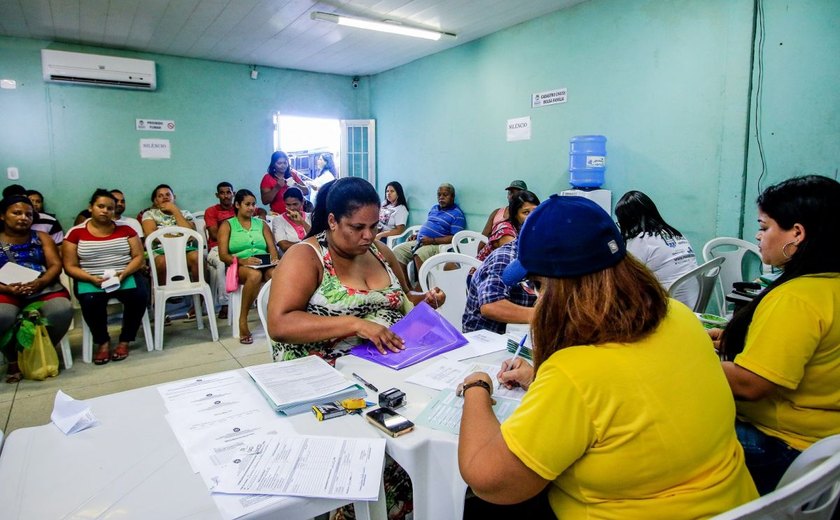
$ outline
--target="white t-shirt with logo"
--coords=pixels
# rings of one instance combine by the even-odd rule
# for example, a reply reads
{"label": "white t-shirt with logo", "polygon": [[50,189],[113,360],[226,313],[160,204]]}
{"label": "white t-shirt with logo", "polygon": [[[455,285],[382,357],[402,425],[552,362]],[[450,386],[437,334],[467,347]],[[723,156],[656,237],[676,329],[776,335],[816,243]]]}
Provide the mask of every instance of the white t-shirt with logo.
{"label": "white t-shirt with logo", "polygon": [[[695,254],[688,240],[682,236],[674,238],[648,234],[643,233],[626,241],[627,251],[647,266],[654,274],[667,292],[674,281],[694,268],[698,266]],[[693,281],[683,285],[673,297],[692,308],[697,298],[699,289],[697,282]]]}

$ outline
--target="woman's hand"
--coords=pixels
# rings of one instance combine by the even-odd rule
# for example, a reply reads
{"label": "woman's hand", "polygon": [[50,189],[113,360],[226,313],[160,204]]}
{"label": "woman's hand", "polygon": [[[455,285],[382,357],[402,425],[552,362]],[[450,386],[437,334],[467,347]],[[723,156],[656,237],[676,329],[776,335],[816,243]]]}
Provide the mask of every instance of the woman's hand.
{"label": "woman's hand", "polygon": [[176,204],[171,201],[161,203],[158,207],[164,214],[172,215],[180,212]]}
{"label": "woman's hand", "polygon": [[244,259],[239,259],[239,263],[243,265],[247,265],[256,266],[261,265],[261,260],[255,257],[249,257]]}
{"label": "woman's hand", "polygon": [[711,328],[706,330],[713,343],[715,351],[720,352],[720,340],[723,333],[723,329],[717,328]]}
{"label": "woman's hand", "polygon": [[534,371],[532,366],[521,357],[516,357],[504,361],[496,378],[508,389],[517,387],[521,387],[527,390],[534,379]]}
{"label": "woman's hand", "polygon": [[405,348],[404,341],[397,335],[387,328],[379,324],[359,318],[359,323],[356,334],[362,338],[370,340],[381,354],[387,354],[386,349],[395,352],[399,352]]}
{"label": "woman's hand", "polygon": [[464,386],[468,384],[479,380],[484,381],[488,385],[490,398],[491,406],[496,404],[496,400],[492,398],[493,392],[493,383],[490,377],[487,373],[478,371],[480,372],[474,372],[466,377],[463,382],[456,387],[456,396],[464,397]]}
{"label": "woman's hand", "polygon": [[304,219],[300,211],[295,210],[291,210],[287,209],[286,213],[289,219],[298,224],[301,225],[304,223]]}
{"label": "woman's hand", "polygon": [[435,287],[425,293],[424,297],[424,301],[432,307],[436,309],[440,308],[445,302],[446,298],[446,294],[438,287]]}

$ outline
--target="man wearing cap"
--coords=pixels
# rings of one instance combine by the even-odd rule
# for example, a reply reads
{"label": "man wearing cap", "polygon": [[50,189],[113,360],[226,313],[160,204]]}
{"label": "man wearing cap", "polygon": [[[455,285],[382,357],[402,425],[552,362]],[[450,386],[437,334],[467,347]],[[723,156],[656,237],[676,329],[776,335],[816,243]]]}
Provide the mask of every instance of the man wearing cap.
{"label": "man wearing cap", "polygon": [[506,187],[508,204],[503,207],[498,208],[492,211],[489,216],[482,232],[482,235],[489,237],[492,232],[494,226],[498,223],[509,218],[508,211],[509,204],[515,195],[524,190],[528,189],[527,184],[522,180],[513,180],[507,188]]}
{"label": "man wearing cap", "polygon": [[501,278],[505,268],[515,260],[517,255],[516,240],[501,246],[490,253],[483,263],[473,274],[469,283],[466,306],[462,322],[463,333],[483,329],[503,334],[508,323],[529,323],[533,315],[533,308],[536,302],[536,294],[522,283],[508,287]]}
{"label": "man wearing cap", "polygon": [[509,504],[525,501],[546,489],[550,506],[556,518],[658,518],[681,519],[714,517],[759,496],[745,465],[744,452],[735,433],[735,406],[728,383],[706,332],[691,310],[668,297],[653,274],[626,252],[625,243],[610,216],[594,202],[581,197],[553,195],[530,214],[518,237],[519,257],[506,268],[502,277],[506,284],[519,283],[526,274],[540,295],[531,324],[534,366],[518,358],[504,362],[497,376],[502,385],[527,389],[519,407],[501,425],[492,410],[493,381],[484,371],[468,375],[455,393],[464,398],[458,452],[460,474],[476,495],[490,503]]}
{"label": "man wearing cap", "polygon": [[398,261],[407,275],[407,264],[413,260],[418,273],[423,262],[440,251],[438,246],[451,243],[454,234],[466,228],[466,221],[464,213],[455,202],[455,187],[448,183],[440,184],[437,193],[438,204],[432,207],[428,214],[427,220],[422,226],[416,237],[395,247],[393,251]]}

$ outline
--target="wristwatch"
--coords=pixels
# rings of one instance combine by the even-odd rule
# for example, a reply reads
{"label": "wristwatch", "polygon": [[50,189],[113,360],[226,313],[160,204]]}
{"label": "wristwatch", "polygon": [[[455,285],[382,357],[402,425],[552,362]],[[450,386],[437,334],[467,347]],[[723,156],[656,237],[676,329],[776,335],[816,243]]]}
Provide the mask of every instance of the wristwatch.
{"label": "wristwatch", "polygon": [[483,388],[492,396],[493,391],[490,385],[486,381],[478,379],[469,383],[463,384],[460,395],[464,395],[467,389],[477,386]]}

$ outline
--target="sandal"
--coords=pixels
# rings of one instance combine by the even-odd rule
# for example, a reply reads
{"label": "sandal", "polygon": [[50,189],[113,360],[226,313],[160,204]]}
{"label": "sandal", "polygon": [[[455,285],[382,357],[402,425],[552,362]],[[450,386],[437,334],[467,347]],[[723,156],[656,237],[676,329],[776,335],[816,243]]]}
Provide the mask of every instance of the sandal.
{"label": "sandal", "polygon": [[103,365],[108,363],[111,359],[110,354],[110,349],[100,350],[95,354],[93,361],[95,365]]}
{"label": "sandal", "polygon": [[188,322],[191,321],[195,321],[196,319],[196,315],[195,310],[194,308],[190,308],[186,315],[184,319]]}
{"label": "sandal", "polygon": [[227,305],[223,305],[220,309],[218,315],[218,319],[222,320],[226,320],[228,317],[228,307]]}
{"label": "sandal", "polygon": [[129,354],[129,349],[128,345],[124,343],[120,343],[115,349],[111,355],[111,360],[116,361],[114,362],[123,360],[127,358]]}
{"label": "sandal", "polygon": [[18,383],[23,377],[18,365],[16,362],[10,362],[8,365],[6,377],[5,382],[11,384]]}
{"label": "sandal", "polygon": [[252,344],[254,340],[252,334],[248,334],[240,337],[239,341],[241,344],[248,345]]}

